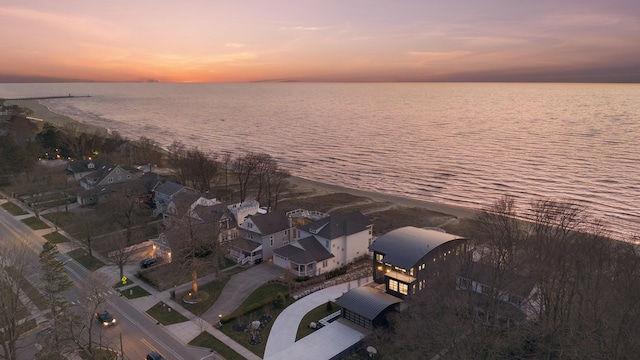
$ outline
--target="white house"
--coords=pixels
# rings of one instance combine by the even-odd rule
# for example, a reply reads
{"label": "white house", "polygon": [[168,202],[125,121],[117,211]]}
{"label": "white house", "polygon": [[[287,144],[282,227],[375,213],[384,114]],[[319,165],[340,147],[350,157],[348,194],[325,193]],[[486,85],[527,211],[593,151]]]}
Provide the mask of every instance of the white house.
{"label": "white house", "polygon": [[334,215],[320,219],[304,225],[299,226],[296,230],[296,241],[285,245],[273,251],[273,260],[275,264],[286,269],[299,276],[315,276],[354,262],[358,259],[369,255],[368,248],[372,240],[372,222],[359,211],[344,215]]}

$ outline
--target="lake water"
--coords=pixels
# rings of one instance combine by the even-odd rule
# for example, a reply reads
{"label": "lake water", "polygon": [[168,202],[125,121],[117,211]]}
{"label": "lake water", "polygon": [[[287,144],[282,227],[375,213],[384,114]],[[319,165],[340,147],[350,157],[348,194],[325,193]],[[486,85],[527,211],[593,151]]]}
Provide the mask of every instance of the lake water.
{"label": "lake water", "polygon": [[583,203],[609,225],[616,237],[626,239],[640,233],[640,84],[470,83],[254,83],[232,84],[100,83],[71,83],[67,84],[0,84],[0,97],[75,95],[92,95],[87,98],[68,98],[42,101],[52,110],[80,121],[108,128],[134,140],[143,135],[166,147],[176,140],[212,153],[230,151],[235,155],[246,151],[267,152],[276,158],[296,176],[338,185],[475,208],[489,204],[504,194],[515,196],[523,209],[531,200],[546,197]]}

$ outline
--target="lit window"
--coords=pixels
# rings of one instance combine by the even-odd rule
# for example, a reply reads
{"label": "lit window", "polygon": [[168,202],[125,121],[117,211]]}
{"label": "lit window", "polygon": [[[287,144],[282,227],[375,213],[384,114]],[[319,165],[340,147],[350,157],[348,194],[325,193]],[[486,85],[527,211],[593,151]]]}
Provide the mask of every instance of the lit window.
{"label": "lit window", "polygon": [[396,280],[390,279],[389,280],[389,290],[391,290],[397,292],[398,290],[398,282]]}
{"label": "lit window", "polygon": [[399,283],[399,292],[404,295],[408,295],[408,285],[404,283]]}
{"label": "lit window", "polygon": [[382,263],[382,262],[384,255],[382,254],[376,254],[376,261],[380,263]]}

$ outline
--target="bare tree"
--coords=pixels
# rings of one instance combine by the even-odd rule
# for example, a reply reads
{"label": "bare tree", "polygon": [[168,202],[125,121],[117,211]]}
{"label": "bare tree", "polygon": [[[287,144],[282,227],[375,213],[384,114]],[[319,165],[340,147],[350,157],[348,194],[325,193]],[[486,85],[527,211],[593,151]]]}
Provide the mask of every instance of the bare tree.
{"label": "bare tree", "polygon": [[517,261],[523,250],[525,235],[520,226],[521,222],[512,197],[504,196],[488,207],[483,208],[479,213],[478,218],[484,241],[482,245],[482,262],[489,271],[488,277],[489,301],[487,315],[491,325],[495,326],[499,316],[499,305],[503,298],[519,279],[516,275],[522,270],[523,265]]}
{"label": "bare tree", "polygon": [[[111,287],[109,286],[113,281],[110,277],[103,273],[97,272],[93,272],[83,279],[80,285],[80,289],[84,295],[84,299],[80,304],[81,327],[75,329],[73,337],[77,347],[92,355],[94,346],[93,332],[94,324],[96,323],[95,316],[104,306],[107,301]],[[86,329],[86,342],[83,334]]]}
{"label": "bare tree", "polygon": [[134,157],[134,161],[138,164],[142,165],[147,164],[159,164],[162,159],[162,155],[159,150],[159,146],[157,142],[142,135],[135,143],[136,148],[136,152]]}
{"label": "bare tree", "polygon": [[274,171],[270,172],[265,175],[266,179],[266,189],[265,193],[267,202],[267,207],[269,211],[277,209],[277,206],[281,192],[285,189],[287,183],[286,179],[290,177],[289,171],[276,167]]}
{"label": "bare tree", "polygon": [[209,156],[197,148],[192,148],[186,152],[186,158],[184,159],[188,168],[187,174],[190,181],[195,189],[203,193],[208,192],[211,187],[211,182],[216,176],[218,169],[218,164],[216,160],[217,155]]}
{"label": "bare tree", "polygon": [[134,231],[130,232],[124,232],[115,232],[108,235],[108,241],[106,242],[108,258],[110,262],[117,266],[119,270],[119,278],[124,277],[124,266],[132,261],[135,254],[135,249],[131,248],[128,237],[126,236],[134,234]]}
{"label": "bare tree", "polygon": [[240,192],[240,201],[241,203],[245,201],[247,196],[249,184],[251,178],[257,171],[258,167],[259,155],[252,152],[248,152],[242,156],[237,157],[233,162],[233,169],[236,173],[238,181]]}
{"label": "bare tree", "polygon": [[215,214],[203,219],[198,219],[190,213],[185,215],[181,225],[169,230],[167,235],[174,239],[171,243],[179,246],[176,251],[172,251],[172,258],[176,260],[181,264],[182,268],[190,273],[192,285],[191,298],[198,299],[198,275],[204,268],[213,266],[217,269],[217,261],[220,237],[220,225]]}
{"label": "bare tree", "polygon": [[21,325],[24,316],[30,314],[29,303],[23,303],[23,299],[29,299],[25,296],[24,289],[27,284],[23,283],[22,279],[29,277],[33,272],[34,253],[24,244],[16,245],[9,243],[3,239],[0,243],[0,290],[0,327],[2,330],[2,353],[0,353],[0,359],[17,360],[17,354],[19,349],[26,345],[21,339],[22,334]]}

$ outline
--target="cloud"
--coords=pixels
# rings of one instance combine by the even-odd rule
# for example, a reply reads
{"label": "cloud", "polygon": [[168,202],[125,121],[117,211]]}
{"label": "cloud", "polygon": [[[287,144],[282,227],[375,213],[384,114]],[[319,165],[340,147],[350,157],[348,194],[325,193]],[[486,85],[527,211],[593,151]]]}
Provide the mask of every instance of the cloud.
{"label": "cloud", "polygon": [[224,46],[232,48],[241,48],[245,46],[244,44],[236,43],[228,43]]}

